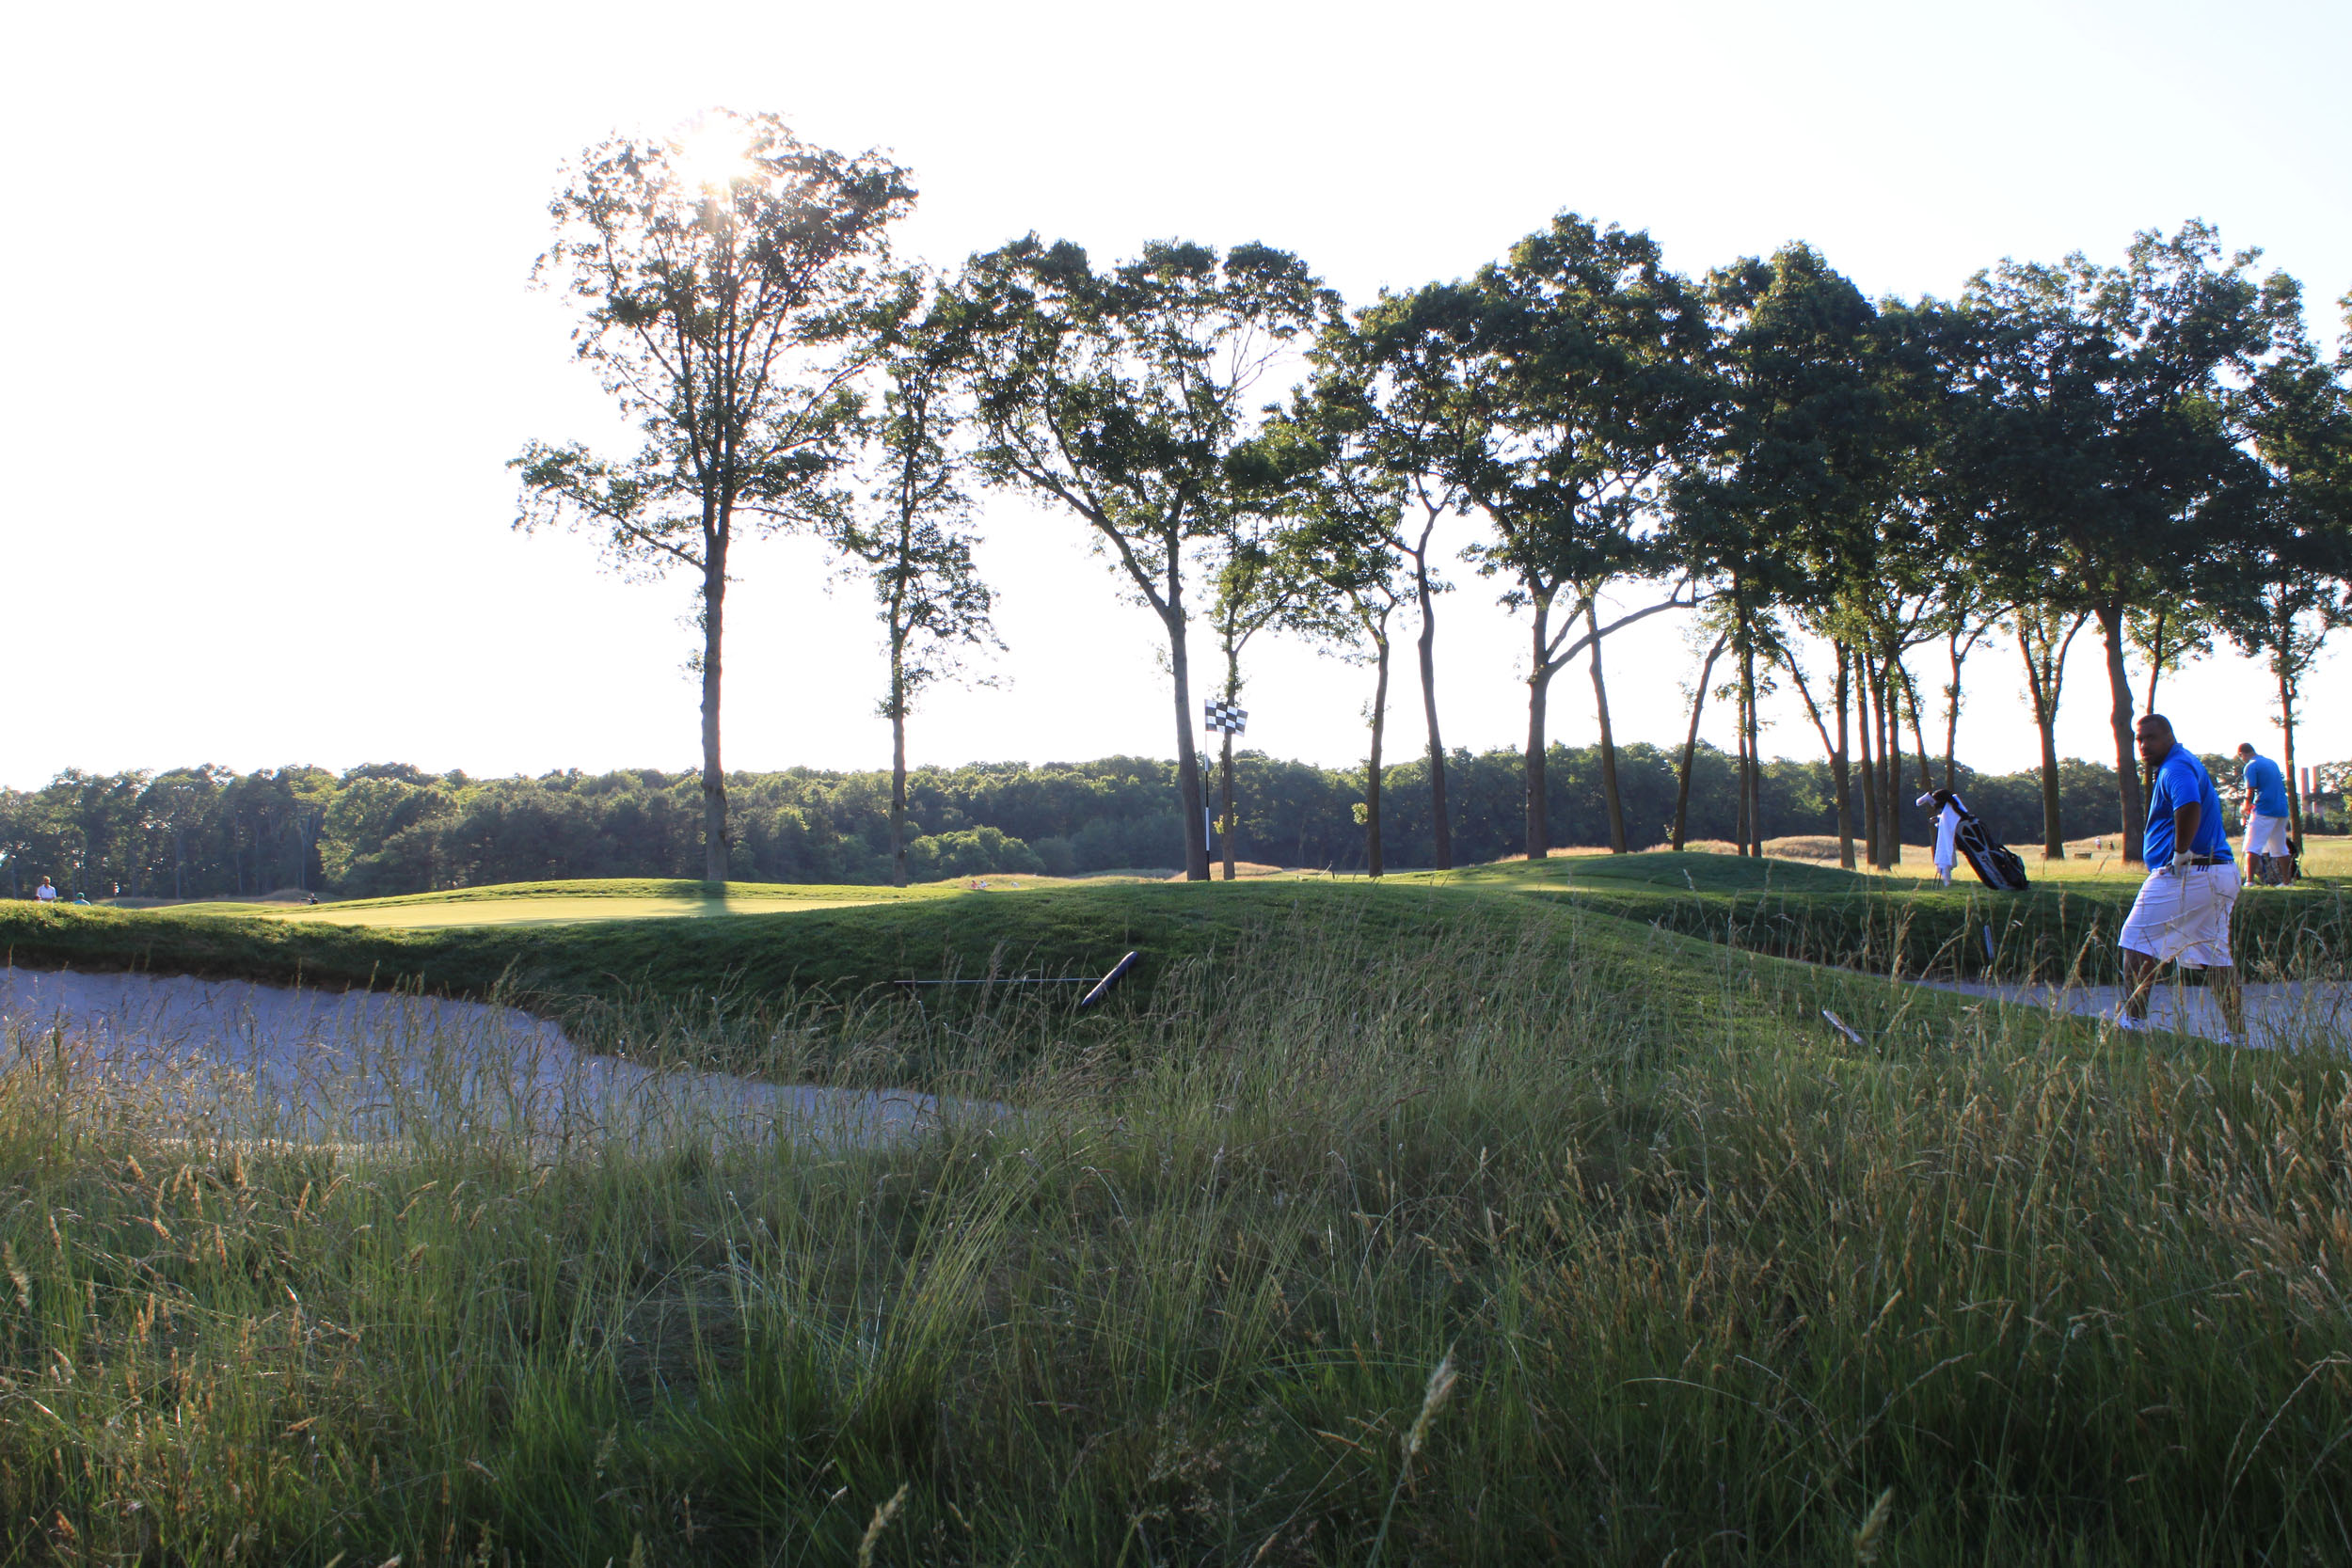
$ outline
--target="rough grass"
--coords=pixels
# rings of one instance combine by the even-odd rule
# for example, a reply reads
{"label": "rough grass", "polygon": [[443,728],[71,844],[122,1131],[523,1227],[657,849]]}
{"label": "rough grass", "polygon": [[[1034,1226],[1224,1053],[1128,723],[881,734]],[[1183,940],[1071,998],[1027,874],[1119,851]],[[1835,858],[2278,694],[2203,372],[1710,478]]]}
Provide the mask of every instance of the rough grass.
{"label": "rough grass", "polygon": [[[1498,895],[1566,897],[1590,910],[1762,954],[1913,977],[2107,984],[2121,977],[2115,943],[2138,878],[2041,882],[2024,895],[1852,873],[1818,862],[1661,852],[1506,862],[1448,873],[1403,873],[1383,880],[1257,878],[1237,885],[1018,879],[1022,887],[973,895],[960,881],[910,890],[728,886],[724,898],[695,883],[524,884],[380,902],[382,926],[181,909],[140,911],[0,904],[0,955],[21,963],[126,968],[340,985],[400,981],[477,997],[498,987],[560,1018],[647,993],[667,1006],[788,992],[839,1003],[898,978],[1098,974],[1128,947],[1147,952],[1146,983],[1161,966],[1305,900],[1377,901],[1363,918],[1403,929],[1429,921],[1477,920]],[[2342,978],[2352,949],[2352,885],[2318,878],[2287,889],[2249,889],[2240,897],[2233,939],[2248,978]],[[646,919],[643,900],[693,905],[696,920]],[[545,920],[537,911],[570,907],[587,902],[607,918]]]}
{"label": "rough grass", "polygon": [[[56,1041],[12,1038],[0,1100],[0,1547],[10,1560],[403,1562],[1384,1563],[2311,1562],[2351,1554],[2352,1278],[2352,1085],[2338,1058],[2233,1053],[2003,1009],[1708,946],[1558,899],[1244,887],[1146,987],[1078,1018],[1018,991],[955,1012],[882,1003],[836,1021],[850,1042],[937,1069],[922,1088],[1009,1082],[1028,1119],[868,1154],[618,1145],[572,1158],[442,1130],[375,1156],[221,1142],[56,1081]],[[1146,888],[1134,918],[1174,922],[1221,904]],[[726,926],[641,923],[673,942]],[[1819,1021],[1827,1005],[1864,1035],[1856,1048]],[[1047,895],[988,910],[1054,914]]]}
{"label": "rough grass", "polygon": [[[1969,879],[1942,889],[1934,881],[1863,875],[1815,862],[1685,852],[1501,863],[1452,873],[1416,873],[1401,879],[1461,888],[1571,897],[1588,907],[1760,953],[1916,977],[2110,983],[2122,977],[2115,942],[2140,880],[2139,875],[2039,883],[2023,895],[1994,892]],[[2240,897],[2233,925],[2233,946],[2247,978],[2341,978],[2352,948],[2352,889],[2330,879],[2312,879],[2288,888],[2248,889]]]}

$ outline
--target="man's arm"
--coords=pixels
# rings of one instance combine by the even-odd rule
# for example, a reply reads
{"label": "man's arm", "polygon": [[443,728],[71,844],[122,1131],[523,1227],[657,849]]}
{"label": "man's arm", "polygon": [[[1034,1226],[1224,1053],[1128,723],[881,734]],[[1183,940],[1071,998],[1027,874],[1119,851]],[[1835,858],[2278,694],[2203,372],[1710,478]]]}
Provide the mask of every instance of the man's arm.
{"label": "man's arm", "polygon": [[2174,813],[2174,844],[2173,862],[2178,864],[2185,856],[2192,856],[2196,832],[2201,819],[2201,801],[2192,799],[2177,808]]}

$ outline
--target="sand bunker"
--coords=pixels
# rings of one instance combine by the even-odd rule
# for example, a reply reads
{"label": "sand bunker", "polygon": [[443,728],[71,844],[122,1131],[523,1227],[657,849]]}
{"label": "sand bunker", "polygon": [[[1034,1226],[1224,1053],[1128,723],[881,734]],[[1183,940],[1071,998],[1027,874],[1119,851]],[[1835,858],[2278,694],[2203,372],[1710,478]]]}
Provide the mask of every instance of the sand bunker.
{"label": "sand bunker", "polygon": [[79,1091],[129,1102],[207,1133],[293,1141],[380,1141],[519,1135],[541,1141],[776,1135],[826,1146],[867,1146],[909,1137],[950,1116],[997,1112],[912,1092],[847,1090],[763,1083],[722,1074],[660,1069],[576,1050],[559,1026],[514,1008],[404,994],[323,991],[185,977],[0,969],[0,1070],[53,1070]]}
{"label": "sand bunker", "polygon": [[[2275,982],[2244,987],[2249,1040],[2241,1042],[2264,1049],[2352,1049],[2352,985],[2340,982]],[[2117,985],[2052,986],[1930,981],[1938,989],[2089,1016],[2113,1015],[2123,990]],[[2220,1040],[2227,1029],[2214,991],[2168,979],[2150,994],[2149,1021],[2153,1027]]]}

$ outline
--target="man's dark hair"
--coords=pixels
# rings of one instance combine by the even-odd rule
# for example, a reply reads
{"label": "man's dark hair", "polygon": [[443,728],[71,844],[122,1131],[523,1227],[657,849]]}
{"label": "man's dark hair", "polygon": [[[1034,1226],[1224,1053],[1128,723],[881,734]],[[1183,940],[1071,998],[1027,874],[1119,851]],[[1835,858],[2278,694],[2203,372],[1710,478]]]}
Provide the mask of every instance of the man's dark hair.
{"label": "man's dark hair", "polygon": [[2256,748],[2249,742],[2241,742],[2236,749],[2237,753],[2242,756],[2251,757],[2257,754]]}

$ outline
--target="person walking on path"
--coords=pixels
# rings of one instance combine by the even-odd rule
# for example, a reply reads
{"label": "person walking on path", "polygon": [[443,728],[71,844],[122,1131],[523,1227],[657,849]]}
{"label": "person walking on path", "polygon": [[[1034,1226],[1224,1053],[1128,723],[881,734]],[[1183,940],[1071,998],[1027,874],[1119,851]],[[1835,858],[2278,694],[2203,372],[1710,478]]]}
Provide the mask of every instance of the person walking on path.
{"label": "person walking on path", "polygon": [[2236,750],[2242,768],[2243,797],[2240,804],[2244,815],[2248,879],[2259,882],[2283,881],[2283,866],[2273,867],[2270,862],[2286,860],[2292,853],[2288,834],[2291,811],[2283,770],[2278,763],[2258,754],[2251,743],[2241,743]]}
{"label": "person walking on path", "polygon": [[2230,851],[2220,802],[2211,778],[2191,750],[2178,742],[2169,718],[2151,713],[2136,727],[2138,749],[2150,781],[2143,852],[2148,873],[2119,937],[2126,990],[2115,1021],[2124,1030],[2145,1029],[2149,992],[2166,962],[2204,969],[2207,988],[2215,991],[2226,1020],[2225,1043],[2238,1043],[2246,1037],[2243,1001],[2229,947],[2230,921],[2240,884],[2237,864]]}

